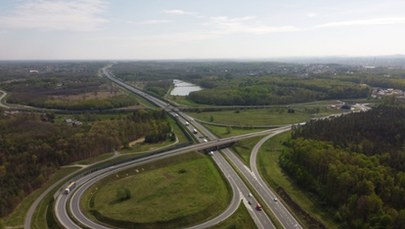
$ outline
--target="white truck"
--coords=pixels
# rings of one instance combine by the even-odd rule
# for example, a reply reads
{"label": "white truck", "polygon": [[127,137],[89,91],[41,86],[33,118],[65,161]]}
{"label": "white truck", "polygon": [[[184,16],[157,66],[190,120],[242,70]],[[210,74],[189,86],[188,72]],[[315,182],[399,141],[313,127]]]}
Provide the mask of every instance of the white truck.
{"label": "white truck", "polygon": [[70,183],[66,188],[64,192],[65,194],[69,194],[75,187],[76,185],[76,181],[75,183],[74,181]]}

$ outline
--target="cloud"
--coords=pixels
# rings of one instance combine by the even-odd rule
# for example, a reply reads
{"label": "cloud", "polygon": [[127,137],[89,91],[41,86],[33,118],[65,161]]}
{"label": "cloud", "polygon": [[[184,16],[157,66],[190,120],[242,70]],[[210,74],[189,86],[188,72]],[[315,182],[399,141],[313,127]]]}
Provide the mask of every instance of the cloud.
{"label": "cloud", "polygon": [[305,15],[310,18],[314,18],[318,16],[318,14],[316,13],[310,12]]}
{"label": "cloud", "polygon": [[257,17],[250,16],[231,18],[224,16],[218,17],[212,17],[210,21],[205,25],[212,27],[214,31],[213,32],[222,34],[231,33],[236,33],[261,34],[266,34],[284,32],[291,32],[300,31],[300,29],[296,27],[292,26],[270,26],[260,23],[259,23],[254,20]]}
{"label": "cloud", "polygon": [[179,9],[166,9],[161,11],[166,14],[179,15],[196,15],[198,14],[194,12],[190,12]]}
{"label": "cloud", "polygon": [[99,15],[106,10],[106,3],[102,0],[25,0],[12,11],[8,15],[0,17],[0,27],[11,29],[29,29],[52,30],[79,31],[93,31],[102,29],[102,26],[108,21]]}
{"label": "cloud", "polygon": [[158,19],[154,19],[150,20],[147,20],[139,22],[136,24],[148,25],[159,24],[163,24],[171,22],[170,20]]}
{"label": "cloud", "polygon": [[315,28],[326,28],[337,27],[354,26],[358,26],[379,25],[388,25],[401,24],[405,24],[405,17],[393,17],[391,18],[378,18],[362,20],[341,21],[337,22],[333,22],[322,24],[320,24],[313,27]]}

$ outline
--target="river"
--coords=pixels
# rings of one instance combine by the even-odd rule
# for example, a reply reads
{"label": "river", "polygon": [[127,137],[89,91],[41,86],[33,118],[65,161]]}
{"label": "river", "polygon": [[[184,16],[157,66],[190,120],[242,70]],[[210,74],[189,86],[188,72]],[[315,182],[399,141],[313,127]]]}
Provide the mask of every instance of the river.
{"label": "river", "polygon": [[175,79],[176,80],[173,80],[174,87],[172,91],[171,90],[170,95],[179,96],[185,96],[189,95],[189,93],[202,90],[203,89],[199,86],[194,84],[179,80]]}

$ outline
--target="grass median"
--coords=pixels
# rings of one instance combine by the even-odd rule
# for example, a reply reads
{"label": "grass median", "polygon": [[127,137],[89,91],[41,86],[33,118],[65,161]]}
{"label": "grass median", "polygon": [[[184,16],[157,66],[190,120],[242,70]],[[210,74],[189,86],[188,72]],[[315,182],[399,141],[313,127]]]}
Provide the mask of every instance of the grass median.
{"label": "grass median", "polygon": [[279,157],[285,147],[282,143],[290,137],[290,132],[286,132],[275,136],[263,144],[263,145],[259,152],[258,159],[259,171],[263,177],[270,185],[283,199],[299,218],[301,222],[304,222],[308,228],[315,228],[311,225],[314,223],[313,218],[328,228],[338,228],[338,226],[333,222],[331,214],[319,204],[317,200],[309,193],[302,190],[294,184],[294,182],[285,174],[283,172],[278,163]]}

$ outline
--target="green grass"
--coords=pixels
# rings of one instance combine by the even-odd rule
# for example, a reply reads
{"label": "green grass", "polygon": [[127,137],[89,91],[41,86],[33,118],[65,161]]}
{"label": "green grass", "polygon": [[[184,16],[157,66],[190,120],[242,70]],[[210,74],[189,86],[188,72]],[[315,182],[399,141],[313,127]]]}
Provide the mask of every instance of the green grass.
{"label": "green grass", "polygon": [[204,106],[204,105],[196,103],[188,98],[189,97],[183,96],[174,96],[168,95],[167,98],[168,99],[181,106],[198,107]]}
{"label": "green grass", "polygon": [[87,165],[95,163],[100,161],[105,160],[113,156],[113,153],[104,153],[106,154],[102,154],[95,157],[90,158],[80,161],[76,162],[75,164],[83,165]]}
{"label": "green grass", "polygon": [[257,227],[254,222],[244,204],[241,204],[235,213],[230,217],[224,221],[217,225],[212,227],[214,229],[252,229],[257,228]]}
{"label": "green grass", "polygon": [[[14,227],[25,224],[24,223],[25,215],[32,204],[39,196],[39,195],[51,185],[62,178],[71,173],[72,173],[80,168],[77,167],[69,167],[65,168],[62,168],[55,172],[47,182],[40,188],[28,195],[7,218],[5,218],[4,222],[6,226]],[[46,221],[43,221],[43,219],[38,218],[34,218],[33,222],[34,221],[42,221],[46,224]],[[41,227],[44,228],[46,227]]]}
{"label": "green grass", "polygon": [[169,121],[174,133],[175,133],[178,139],[179,143],[184,143],[188,142],[188,140],[184,133],[183,132],[177,124],[176,121],[170,118]]}
{"label": "green grass", "polygon": [[[138,227],[156,228],[167,227],[183,227],[187,225],[192,225],[220,214],[227,206],[230,200],[229,190],[221,175],[209,157],[196,153],[190,153],[179,156],[159,161],[137,168],[131,169],[105,179],[96,184],[86,192],[82,200],[81,207],[89,214],[90,209],[96,210],[105,218],[116,220],[123,222],[131,222]],[[118,188],[128,188],[131,192],[132,196],[129,200],[121,201],[117,201],[116,193]],[[91,203],[94,203],[94,208],[90,207]]]}
{"label": "green grass", "polygon": [[232,148],[234,152],[238,154],[245,164],[249,166],[250,160],[251,151],[256,144],[263,138],[263,136],[259,136],[261,137],[258,137],[247,139],[240,141],[237,142]]}
{"label": "green grass", "polygon": [[220,124],[239,126],[245,126],[278,125],[282,125],[301,122],[309,120],[314,117],[325,116],[334,113],[339,112],[338,110],[334,110],[324,105],[303,105],[291,106],[296,111],[293,113],[287,113],[287,106],[262,109],[256,109],[232,110],[208,112],[192,113],[188,114],[203,121],[212,122]]}
{"label": "green grass", "polygon": [[228,127],[216,126],[212,125],[204,124],[204,126],[217,136],[223,138],[240,135],[250,133],[260,131],[264,129],[245,128],[231,128],[229,129]]}
{"label": "green grass", "polygon": [[[308,193],[303,191],[298,187],[294,183],[288,176],[284,174],[278,163],[279,157],[284,147],[281,143],[290,137],[290,132],[285,132],[272,138],[263,145],[259,152],[258,159],[260,173],[275,191],[280,187],[286,191],[293,201],[297,204],[306,212],[329,228],[339,228],[333,221],[331,216],[326,209],[322,208],[315,198]],[[302,215],[298,214],[298,217],[302,219]]]}

